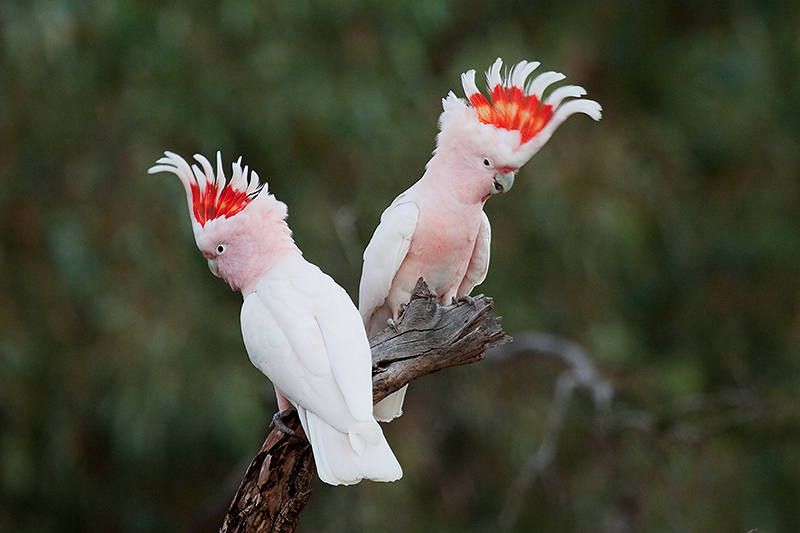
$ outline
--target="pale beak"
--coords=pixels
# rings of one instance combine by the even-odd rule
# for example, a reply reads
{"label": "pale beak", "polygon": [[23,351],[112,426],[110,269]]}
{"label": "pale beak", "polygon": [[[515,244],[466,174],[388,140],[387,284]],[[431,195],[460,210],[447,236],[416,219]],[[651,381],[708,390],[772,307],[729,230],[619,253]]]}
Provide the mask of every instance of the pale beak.
{"label": "pale beak", "polygon": [[216,259],[208,259],[208,265],[209,269],[216,277],[220,277],[218,264],[218,260]]}
{"label": "pale beak", "polygon": [[492,194],[498,194],[506,192],[512,188],[515,178],[515,173],[514,171],[502,174],[500,173],[495,174],[494,178],[494,182],[492,190]]}

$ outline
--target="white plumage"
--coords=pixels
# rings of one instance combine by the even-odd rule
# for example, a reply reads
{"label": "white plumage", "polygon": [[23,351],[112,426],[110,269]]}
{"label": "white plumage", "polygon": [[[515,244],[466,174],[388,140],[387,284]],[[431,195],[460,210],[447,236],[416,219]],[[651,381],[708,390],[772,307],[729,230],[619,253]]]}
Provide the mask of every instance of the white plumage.
{"label": "white plumage", "polygon": [[371,353],[360,315],[346,292],[316,266],[306,261],[292,239],[286,221],[287,207],[260,185],[254,171],[249,179],[247,168],[242,169],[241,160],[233,165],[233,180],[226,184],[219,153],[216,176],[210,163],[203,156],[195,156],[202,167],[191,167],[177,155],[168,152],[150,172],[168,171],[177,174],[186,189],[196,242],[214,272],[244,295],[240,324],[246,349],[253,364],[269,378],[275,387],[279,405],[293,404],[312,447],[319,477],[326,483],[348,485],[366,478],[378,481],[392,481],[402,477],[402,470],[373,415],[372,394]]}
{"label": "white plumage", "polygon": [[[563,80],[565,75],[550,71],[531,77],[539,63],[522,61],[503,74],[503,62],[499,58],[486,73],[490,100],[477,88],[474,69],[460,76],[466,99],[458,98],[452,91],[444,100],[435,150],[422,177],[387,208],[365,251],[359,297],[359,308],[369,336],[385,328],[388,320],[398,318],[402,305],[407,302],[419,277],[423,278],[442,304],[449,304],[453,297],[466,296],[487,277],[490,253],[491,227],[482,206],[491,195],[508,191],[514,183],[515,174],[547,141],[558,126],[572,114],[584,113],[599,121],[602,107],[595,101],[578,99],[586,93],[583,88],[571,85],[556,88],[545,99],[544,92],[553,83]],[[400,415],[405,392],[404,388],[375,405],[375,415],[380,420],[388,420]]]}
{"label": "white plumage", "polygon": [[252,363],[269,377],[275,386],[296,408],[312,447],[320,478],[330,484],[352,484],[365,477],[379,481],[393,481],[403,474],[372,412],[371,356],[367,339],[360,317],[345,291],[328,276],[299,256],[292,256],[281,262],[264,275],[243,304],[241,315],[242,334]]}

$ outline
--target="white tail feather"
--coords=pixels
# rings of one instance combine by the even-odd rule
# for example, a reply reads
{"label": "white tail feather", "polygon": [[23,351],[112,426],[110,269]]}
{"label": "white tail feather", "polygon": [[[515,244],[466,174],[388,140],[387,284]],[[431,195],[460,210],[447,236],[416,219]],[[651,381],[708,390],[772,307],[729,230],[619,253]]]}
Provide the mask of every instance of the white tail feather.
{"label": "white tail feather", "polygon": [[384,422],[388,422],[402,415],[402,409],[407,389],[407,385],[402,388],[389,395],[375,405],[373,409],[373,414],[378,421]]}
{"label": "white tail feather", "polygon": [[[319,477],[323,482],[333,485],[349,485],[357,483],[362,479],[387,482],[396,480],[402,477],[402,468],[390,448],[377,423],[373,419],[374,427],[368,427],[365,435],[354,433],[349,435],[338,430],[328,424],[313,413],[297,407],[301,422],[311,445]],[[375,443],[369,442],[376,434],[375,429],[381,437]],[[353,447],[362,448],[359,454]]]}

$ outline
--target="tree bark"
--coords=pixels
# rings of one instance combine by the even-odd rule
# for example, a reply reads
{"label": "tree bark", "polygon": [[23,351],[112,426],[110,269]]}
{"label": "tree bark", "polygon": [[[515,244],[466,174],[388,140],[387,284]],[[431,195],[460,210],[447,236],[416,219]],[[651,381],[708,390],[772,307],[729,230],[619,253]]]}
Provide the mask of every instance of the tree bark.
{"label": "tree bark", "polygon": [[[416,378],[447,367],[472,363],[483,359],[485,350],[512,341],[500,326],[498,318],[491,314],[493,303],[491,298],[480,295],[469,301],[462,301],[443,307],[438,304],[421,277],[408,305],[394,327],[388,327],[370,339],[373,362],[373,402],[377,402]],[[306,439],[295,410],[282,414],[281,420],[295,435],[273,427],[262,447],[249,466],[220,529],[220,533],[294,532],[301,512],[311,495],[310,483],[316,471],[310,445]]]}

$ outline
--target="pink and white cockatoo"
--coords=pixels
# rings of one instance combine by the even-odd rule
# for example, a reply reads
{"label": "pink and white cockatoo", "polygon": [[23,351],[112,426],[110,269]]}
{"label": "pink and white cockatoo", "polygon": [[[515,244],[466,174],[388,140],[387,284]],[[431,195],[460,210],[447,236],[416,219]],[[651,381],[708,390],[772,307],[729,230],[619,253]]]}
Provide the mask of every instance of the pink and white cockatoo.
{"label": "pink and white cockatoo", "polygon": [[[490,251],[490,225],[482,206],[490,196],[508,191],[514,183],[515,174],[547,141],[559,125],[573,113],[584,113],[596,120],[601,119],[601,107],[597,102],[578,98],[586,94],[583,88],[571,85],[555,89],[543,98],[544,89],[566,76],[555,72],[545,72],[527,81],[539,63],[522,61],[504,75],[499,57],[486,74],[490,101],[477,89],[474,69],[462,74],[462,84],[468,100],[460,99],[452,91],[444,100],[435,149],[422,178],[395,199],[385,211],[365,251],[359,297],[359,309],[369,337],[385,328],[388,321],[396,320],[409,299],[417,280],[422,277],[444,306],[455,297],[467,297],[474,287],[484,281],[488,271]],[[383,422],[401,415],[405,387],[375,405],[375,416]]]}
{"label": "pink and white cockatoo", "polygon": [[216,175],[210,162],[201,155],[194,156],[200,166],[190,165],[177,154],[166,152],[148,172],[171,172],[179,177],[185,188],[197,246],[207,259],[211,271],[244,296],[240,320],[244,342],[252,363],[273,382],[281,411],[294,405],[311,445],[319,476],[324,482],[334,485],[354,484],[365,478],[380,481],[393,481],[402,477],[402,470],[373,415],[370,347],[357,309],[345,291],[316,266],[306,261],[294,242],[287,221],[287,206],[268,193],[266,182],[260,185],[258,175],[241,166],[241,158],[233,164],[231,182],[226,182],[221,157],[218,152]]}

